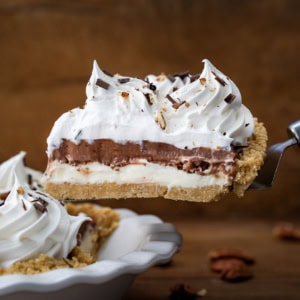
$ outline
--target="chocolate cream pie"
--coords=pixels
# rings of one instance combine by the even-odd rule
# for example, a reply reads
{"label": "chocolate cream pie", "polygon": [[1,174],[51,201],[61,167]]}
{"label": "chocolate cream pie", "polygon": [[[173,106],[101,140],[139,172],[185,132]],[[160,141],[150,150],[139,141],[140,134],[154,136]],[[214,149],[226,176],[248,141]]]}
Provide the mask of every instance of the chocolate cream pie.
{"label": "chocolate cream pie", "polygon": [[240,91],[231,80],[212,65],[208,60],[204,60],[204,68],[201,74],[193,75],[185,73],[168,76],[162,74],[158,76],[148,75],[144,80],[120,75],[112,75],[101,70],[95,61],[92,74],[86,88],[87,99],[84,108],[77,108],[65,113],[56,121],[48,138],[48,165],[43,178],[44,189],[58,199],[148,198],[159,197],[180,200],[207,202],[218,199],[224,194],[233,190],[237,195],[241,196],[254,179],[263,162],[266,148],[267,134],[265,129],[242,103]]}

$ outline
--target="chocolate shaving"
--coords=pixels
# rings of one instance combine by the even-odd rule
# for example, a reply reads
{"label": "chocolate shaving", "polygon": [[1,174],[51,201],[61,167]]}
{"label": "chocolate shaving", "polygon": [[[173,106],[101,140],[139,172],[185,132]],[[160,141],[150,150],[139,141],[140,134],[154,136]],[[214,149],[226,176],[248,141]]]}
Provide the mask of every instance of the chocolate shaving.
{"label": "chocolate shaving", "polygon": [[214,78],[223,86],[227,85],[225,84],[227,83],[214,72],[212,70],[212,74],[216,77]]}
{"label": "chocolate shaving", "polygon": [[82,130],[79,130],[75,137],[75,140],[79,138],[79,137],[82,133]]}
{"label": "chocolate shaving", "polygon": [[109,88],[110,84],[100,79],[97,79],[96,84],[98,86],[102,88],[107,90]]}
{"label": "chocolate shaving", "polygon": [[8,196],[10,192],[6,192],[4,193],[0,193],[0,206],[3,206],[5,203],[5,201]]}
{"label": "chocolate shaving", "polygon": [[157,89],[155,85],[152,83],[151,82],[149,86],[150,90],[155,91]]}
{"label": "chocolate shaving", "polygon": [[150,94],[149,93],[145,93],[144,95],[147,101],[150,106],[154,103],[154,101]]}
{"label": "chocolate shaving", "polygon": [[174,109],[178,109],[180,107],[187,102],[185,101],[180,101],[182,102],[177,103],[179,102],[174,103],[172,106]]}
{"label": "chocolate shaving", "polygon": [[224,101],[229,104],[231,104],[234,100],[236,97],[237,96],[231,93],[229,95],[225,97]]}
{"label": "chocolate shaving", "polygon": [[27,179],[28,184],[31,186],[33,181],[32,175],[30,174],[28,174]]}
{"label": "chocolate shaving", "polygon": [[130,78],[121,78],[119,80],[118,78],[118,82],[121,84],[124,84],[130,81]]}
{"label": "chocolate shaving", "polygon": [[37,202],[33,204],[36,210],[41,211],[39,212],[43,213],[47,212],[47,208],[43,205],[38,202]]}
{"label": "chocolate shaving", "polygon": [[108,76],[113,77],[113,75],[107,71],[102,69],[103,73],[107,75]]}
{"label": "chocolate shaving", "polygon": [[22,205],[24,210],[27,211],[27,208],[22,198],[21,202],[22,200]]}
{"label": "chocolate shaving", "polygon": [[177,87],[173,87],[173,92],[174,92],[179,89]]}
{"label": "chocolate shaving", "polygon": [[37,203],[38,202],[46,206],[48,205],[48,202],[45,200],[41,198],[37,198],[37,199],[30,201],[33,203]]}
{"label": "chocolate shaving", "polygon": [[[4,192],[6,193],[1,193],[0,196],[0,200],[6,200],[6,199],[10,192]],[[0,206],[4,204],[3,202]]]}
{"label": "chocolate shaving", "polygon": [[[42,196],[46,196],[46,194],[42,192],[38,191],[36,191],[36,193],[42,195]],[[45,201],[44,199],[43,201]]]}
{"label": "chocolate shaving", "polygon": [[47,210],[48,202],[41,198],[38,198],[38,199],[31,201],[36,209],[42,213],[47,212]]}
{"label": "chocolate shaving", "polygon": [[177,102],[168,94],[167,93],[166,97],[172,104],[176,104]]}

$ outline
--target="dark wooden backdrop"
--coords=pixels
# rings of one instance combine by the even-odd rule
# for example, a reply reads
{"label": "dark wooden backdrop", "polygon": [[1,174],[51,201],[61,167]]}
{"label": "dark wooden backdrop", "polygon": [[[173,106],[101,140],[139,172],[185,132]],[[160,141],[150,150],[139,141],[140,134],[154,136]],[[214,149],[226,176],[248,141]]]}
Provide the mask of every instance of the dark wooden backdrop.
{"label": "dark wooden backdrop", "polygon": [[[27,151],[27,164],[43,171],[46,165],[46,139],[55,119],[64,111],[83,104],[85,100],[85,86],[91,72],[93,59],[97,60],[100,66],[111,72],[139,76],[163,71],[167,73],[188,70],[195,73],[202,70],[202,58],[208,58],[221,70],[235,81],[242,93],[244,104],[267,126],[270,144],[286,139],[286,127],[290,122],[300,118],[299,90],[300,70],[300,2],[296,0],[209,0],[126,0],[120,1],[72,0],[1,0],[0,5],[0,99],[1,106],[0,127],[1,142],[0,162],[22,150]],[[209,205],[182,203],[164,200],[108,202],[113,205],[132,207],[142,212],[168,214],[170,218],[190,215],[201,216],[261,216],[287,217],[300,215],[300,200],[298,194],[300,190],[300,152],[290,148],[282,161],[275,185],[272,189],[264,192],[250,192],[242,199],[231,196],[218,203]]]}

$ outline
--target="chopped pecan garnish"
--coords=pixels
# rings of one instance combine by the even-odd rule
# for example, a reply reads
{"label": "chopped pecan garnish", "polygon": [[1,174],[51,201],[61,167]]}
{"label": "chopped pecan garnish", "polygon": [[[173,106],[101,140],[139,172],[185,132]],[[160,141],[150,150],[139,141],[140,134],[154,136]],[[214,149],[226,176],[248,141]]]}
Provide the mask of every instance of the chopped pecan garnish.
{"label": "chopped pecan garnish", "polygon": [[21,195],[24,194],[24,190],[23,187],[18,187],[17,189],[17,193]]}
{"label": "chopped pecan garnish", "polygon": [[170,289],[170,294],[169,299],[172,300],[179,300],[183,299],[192,300],[196,300],[198,296],[197,292],[188,284],[185,284],[181,283],[176,285]]}
{"label": "chopped pecan garnish", "polygon": [[206,86],[206,78],[200,78],[200,83],[204,86]]}
{"label": "chopped pecan garnish", "polygon": [[144,95],[147,101],[150,106],[154,103],[154,98],[150,95],[152,94],[146,93]]}
{"label": "chopped pecan garnish", "polygon": [[128,99],[129,95],[129,93],[124,91],[122,93],[121,91],[121,95],[126,101]]}
{"label": "chopped pecan garnish", "polygon": [[158,116],[157,114],[156,122],[160,125],[161,129],[165,130],[164,129],[166,128],[166,124],[162,111],[159,111]]}

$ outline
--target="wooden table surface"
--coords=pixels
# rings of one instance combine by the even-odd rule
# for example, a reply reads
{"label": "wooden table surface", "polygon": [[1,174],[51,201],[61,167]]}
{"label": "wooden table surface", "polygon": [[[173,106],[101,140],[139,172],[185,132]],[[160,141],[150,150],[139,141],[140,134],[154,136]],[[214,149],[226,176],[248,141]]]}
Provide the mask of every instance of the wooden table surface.
{"label": "wooden table surface", "polygon": [[[174,221],[183,236],[183,244],[180,252],[174,256],[171,264],[167,266],[156,266],[138,277],[126,295],[125,300],[149,300],[168,299],[171,287],[178,283],[188,284],[196,290],[207,290],[206,296],[202,299],[299,299],[300,295],[300,242],[291,242],[280,240],[272,235],[272,230],[277,221],[271,220],[248,220],[236,219],[220,221],[194,219]],[[253,267],[254,277],[248,281],[236,283],[231,283],[221,280],[218,275],[210,270],[207,257],[208,251],[222,247],[231,247],[241,249],[255,258],[256,262]]]}

